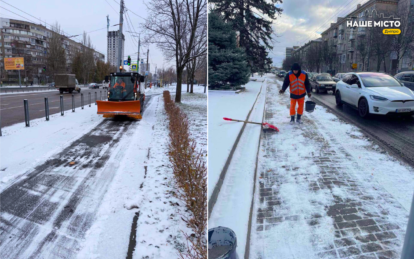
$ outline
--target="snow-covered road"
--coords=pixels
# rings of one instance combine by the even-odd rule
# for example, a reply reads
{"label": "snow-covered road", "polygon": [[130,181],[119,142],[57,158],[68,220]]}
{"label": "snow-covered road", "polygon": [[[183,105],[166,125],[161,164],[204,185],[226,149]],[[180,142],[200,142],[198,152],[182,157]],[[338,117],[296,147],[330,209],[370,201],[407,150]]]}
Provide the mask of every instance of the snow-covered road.
{"label": "snow-covered road", "polygon": [[255,207],[253,217],[250,258],[399,258],[401,250],[414,188],[414,169],[390,156],[362,134],[358,128],[342,121],[319,105],[313,114],[305,113],[303,126],[289,125],[289,98],[287,94],[279,96],[280,85],[272,75],[268,75],[267,93],[265,117],[266,121],[279,127],[280,134],[268,133],[263,134],[259,157],[258,179],[256,179]]}
{"label": "snow-covered road", "polygon": [[[2,147],[0,170],[0,206],[0,258],[142,258],[179,258],[179,252],[184,250],[186,243],[184,236],[191,234],[180,216],[187,213],[182,203],[174,197],[175,184],[169,167],[168,148],[168,121],[165,114],[161,93],[165,90],[174,91],[174,86],[164,88],[148,89],[143,117],[141,121],[122,119],[104,119],[96,113],[96,107],[87,108],[64,116],[56,115],[48,123],[41,119],[33,120],[30,128],[15,125],[4,128],[4,135],[0,140]],[[183,93],[183,109],[189,111],[189,118],[201,148],[206,149],[206,95],[201,93],[203,89],[197,86],[193,95]]]}

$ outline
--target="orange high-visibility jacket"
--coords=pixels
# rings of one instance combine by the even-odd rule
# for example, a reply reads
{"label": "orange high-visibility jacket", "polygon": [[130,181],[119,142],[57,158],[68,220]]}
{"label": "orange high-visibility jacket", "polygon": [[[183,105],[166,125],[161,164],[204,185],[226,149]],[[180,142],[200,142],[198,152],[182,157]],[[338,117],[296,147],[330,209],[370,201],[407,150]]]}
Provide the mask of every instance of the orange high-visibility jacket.
{"label": "orange high-visibility jacket", "polygon": [[290,87],[290,93],[296,95],[300,96],[304,94],[306,94],[306,90],[305,85],[306,75],[302,73],[297,78],[292,72],[289,73]]}
{"label": "orange high-visibility jacket", "polygon": [[117,81],[113,87],[114,88],[118,86],[123,86],[121,87],[125,88],[125,82],[123,82],[120,84],[119,85]]}
{"label": "orange high-visibility jacket", "polygon": [[282,91],[285,91],[289,86],[290,90],[290,97],[293,99],[298,99],[303,98],[306,94],[306,92],[311,92],[311,87],[305,71],[300,71],[300,72],[299,76],[296,76],[292,71],[288,71],[290,72],[286,75],[282,88]]}

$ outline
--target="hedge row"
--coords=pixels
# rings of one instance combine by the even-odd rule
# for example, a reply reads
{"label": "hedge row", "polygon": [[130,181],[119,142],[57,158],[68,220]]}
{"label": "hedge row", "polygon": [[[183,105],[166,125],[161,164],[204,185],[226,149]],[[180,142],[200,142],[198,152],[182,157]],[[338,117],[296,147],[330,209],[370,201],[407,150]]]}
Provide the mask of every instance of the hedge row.
{"label": "hedge row", "polygon": [[171,98],[169,90],[163,92],[165,108],[169,121],[169,158],[172,165],[175,180],[179,188],[176,193],[177,197],[185,203],[189,213],[186,213],[182,218],[193,231],[191,235],[186,235],[188,244],[186,252],[180,254],[182,258],[186,258],[207,259],[207,241],[206,237],[207,225],[207,168],[203,156],[202,150],[197,150],[195,140],[191,138],[188,119],[186,115],[175,103]]}

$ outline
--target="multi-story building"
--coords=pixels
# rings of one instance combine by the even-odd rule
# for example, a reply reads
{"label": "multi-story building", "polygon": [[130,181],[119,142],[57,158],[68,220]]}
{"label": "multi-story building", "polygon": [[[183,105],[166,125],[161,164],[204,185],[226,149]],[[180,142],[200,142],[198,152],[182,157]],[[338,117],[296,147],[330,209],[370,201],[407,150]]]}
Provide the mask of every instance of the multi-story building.
{"label": "multi-story building", "polygon": [[[46,62],[49,45],[49,41],[52,36],[52,31],[43,25],[14,19],[0,18],[0,77],[3,82],[18,82],[18,71],[4,71],[4,58],[13,57],[24,57],[25,66],[25,70],[20,72],[22,78],[27,77],[29,81],[36,83],[40,80],[46,82],[46,74],[43,70],[43,67],[47,67]],[[62,45],[66,52],[66,69],[69,74],[71,71],[71,66],[72,58],[76,51],[80,51],[86,47],[79,43],[62,35]],[[105,61],[105,55],[94,50],[95,62],[98,60]]]}
{"label": "multi-story building", "polygon": [[[107,60],[111,65],[116,67],[120,66],[118,59],[119,43],[119,39],[118,34],[119,36],[119,31],[108,31],[107,38],[107,56],[108,60]],[[122,34],[122,57],[124,57],[124,46],[125,38],[124,34]]]}
{"label": "multi-story building", "polygon": [[292,52],[300,47],[298,46],[295,46],[291,47],[287,47],[286,50],[286,58],[288,58],[292,56]]}
{"label": "multi-story building", "polygon": [[303,70],[306,70],[312,72],[321,72],[319,71],[315,71],[321,68],[319,67],[318,67],[313,64],[309,64],[307,61],[307,55],[311,48],[318,49],[320,52],[320,47],[318,46],[322,43],[322,38],[317,38],[319,39],[312,40],[300,47],[298,47],[292,51],[291,55],[296,57],[298,59],[296,60],[301,60],[301,66]]}
{"label": "multi-story building", "polygon": [[[367,28],[361,27],[347,27],[347,21],[351,20],[354,22],[366,21],[371,18],[374,12],[378,14],[389,14],[396,13],[398,8],[399,2],[412,0],[368,0],[364,5],[358,4],[356,9],[344,17],[338,17],[336,23],[331,23],[330,27],[322,33],[323,42],[337,55],[332,64],[324,64],[323,70],[326,71],[347,72],[356,71],[376,71],[378,63],[384,62],[384,61],[378,61],[376,56],[372,55],[368,58],[360,52],[358,46],[363,45],[367,35]],[[395,53],[391,53],[385,58],[385,65],[387,73],[396,74],[396,70]],[[381,64],[380,72],[384,72],[384,64]]]}

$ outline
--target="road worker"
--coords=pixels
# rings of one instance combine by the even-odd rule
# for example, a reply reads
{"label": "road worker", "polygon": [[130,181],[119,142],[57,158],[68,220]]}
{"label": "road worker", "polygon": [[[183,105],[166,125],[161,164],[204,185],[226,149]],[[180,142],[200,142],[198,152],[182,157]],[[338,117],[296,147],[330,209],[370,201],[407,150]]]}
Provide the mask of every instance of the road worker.
{"label": "road worker", "polygon": [[[290,71],[286,74],[282,88],[278,93],[283,94],[289,85],[290,91],[290,96],[291,100],[290,113],[291,119],[290,124],[295,124],[295,115],[297,114],[296,122],[299,124],[302,124],[301,117],[303,113],[304,107],[305,96],[307,92],[308,97],[311,97],[311,86],[307,75],[305,71],[302,71],[300,66],[298,63],[294,63]],[[296,105],[298,105],[297,113],[296,110]]]}
{"label": "road worker", "polygon": [[116,83],[115,83],[113,87],[114,89],[119,86],[123,87],[125,91],[126,84],[125,86],[125,82],[120,78],[118,78]]}

